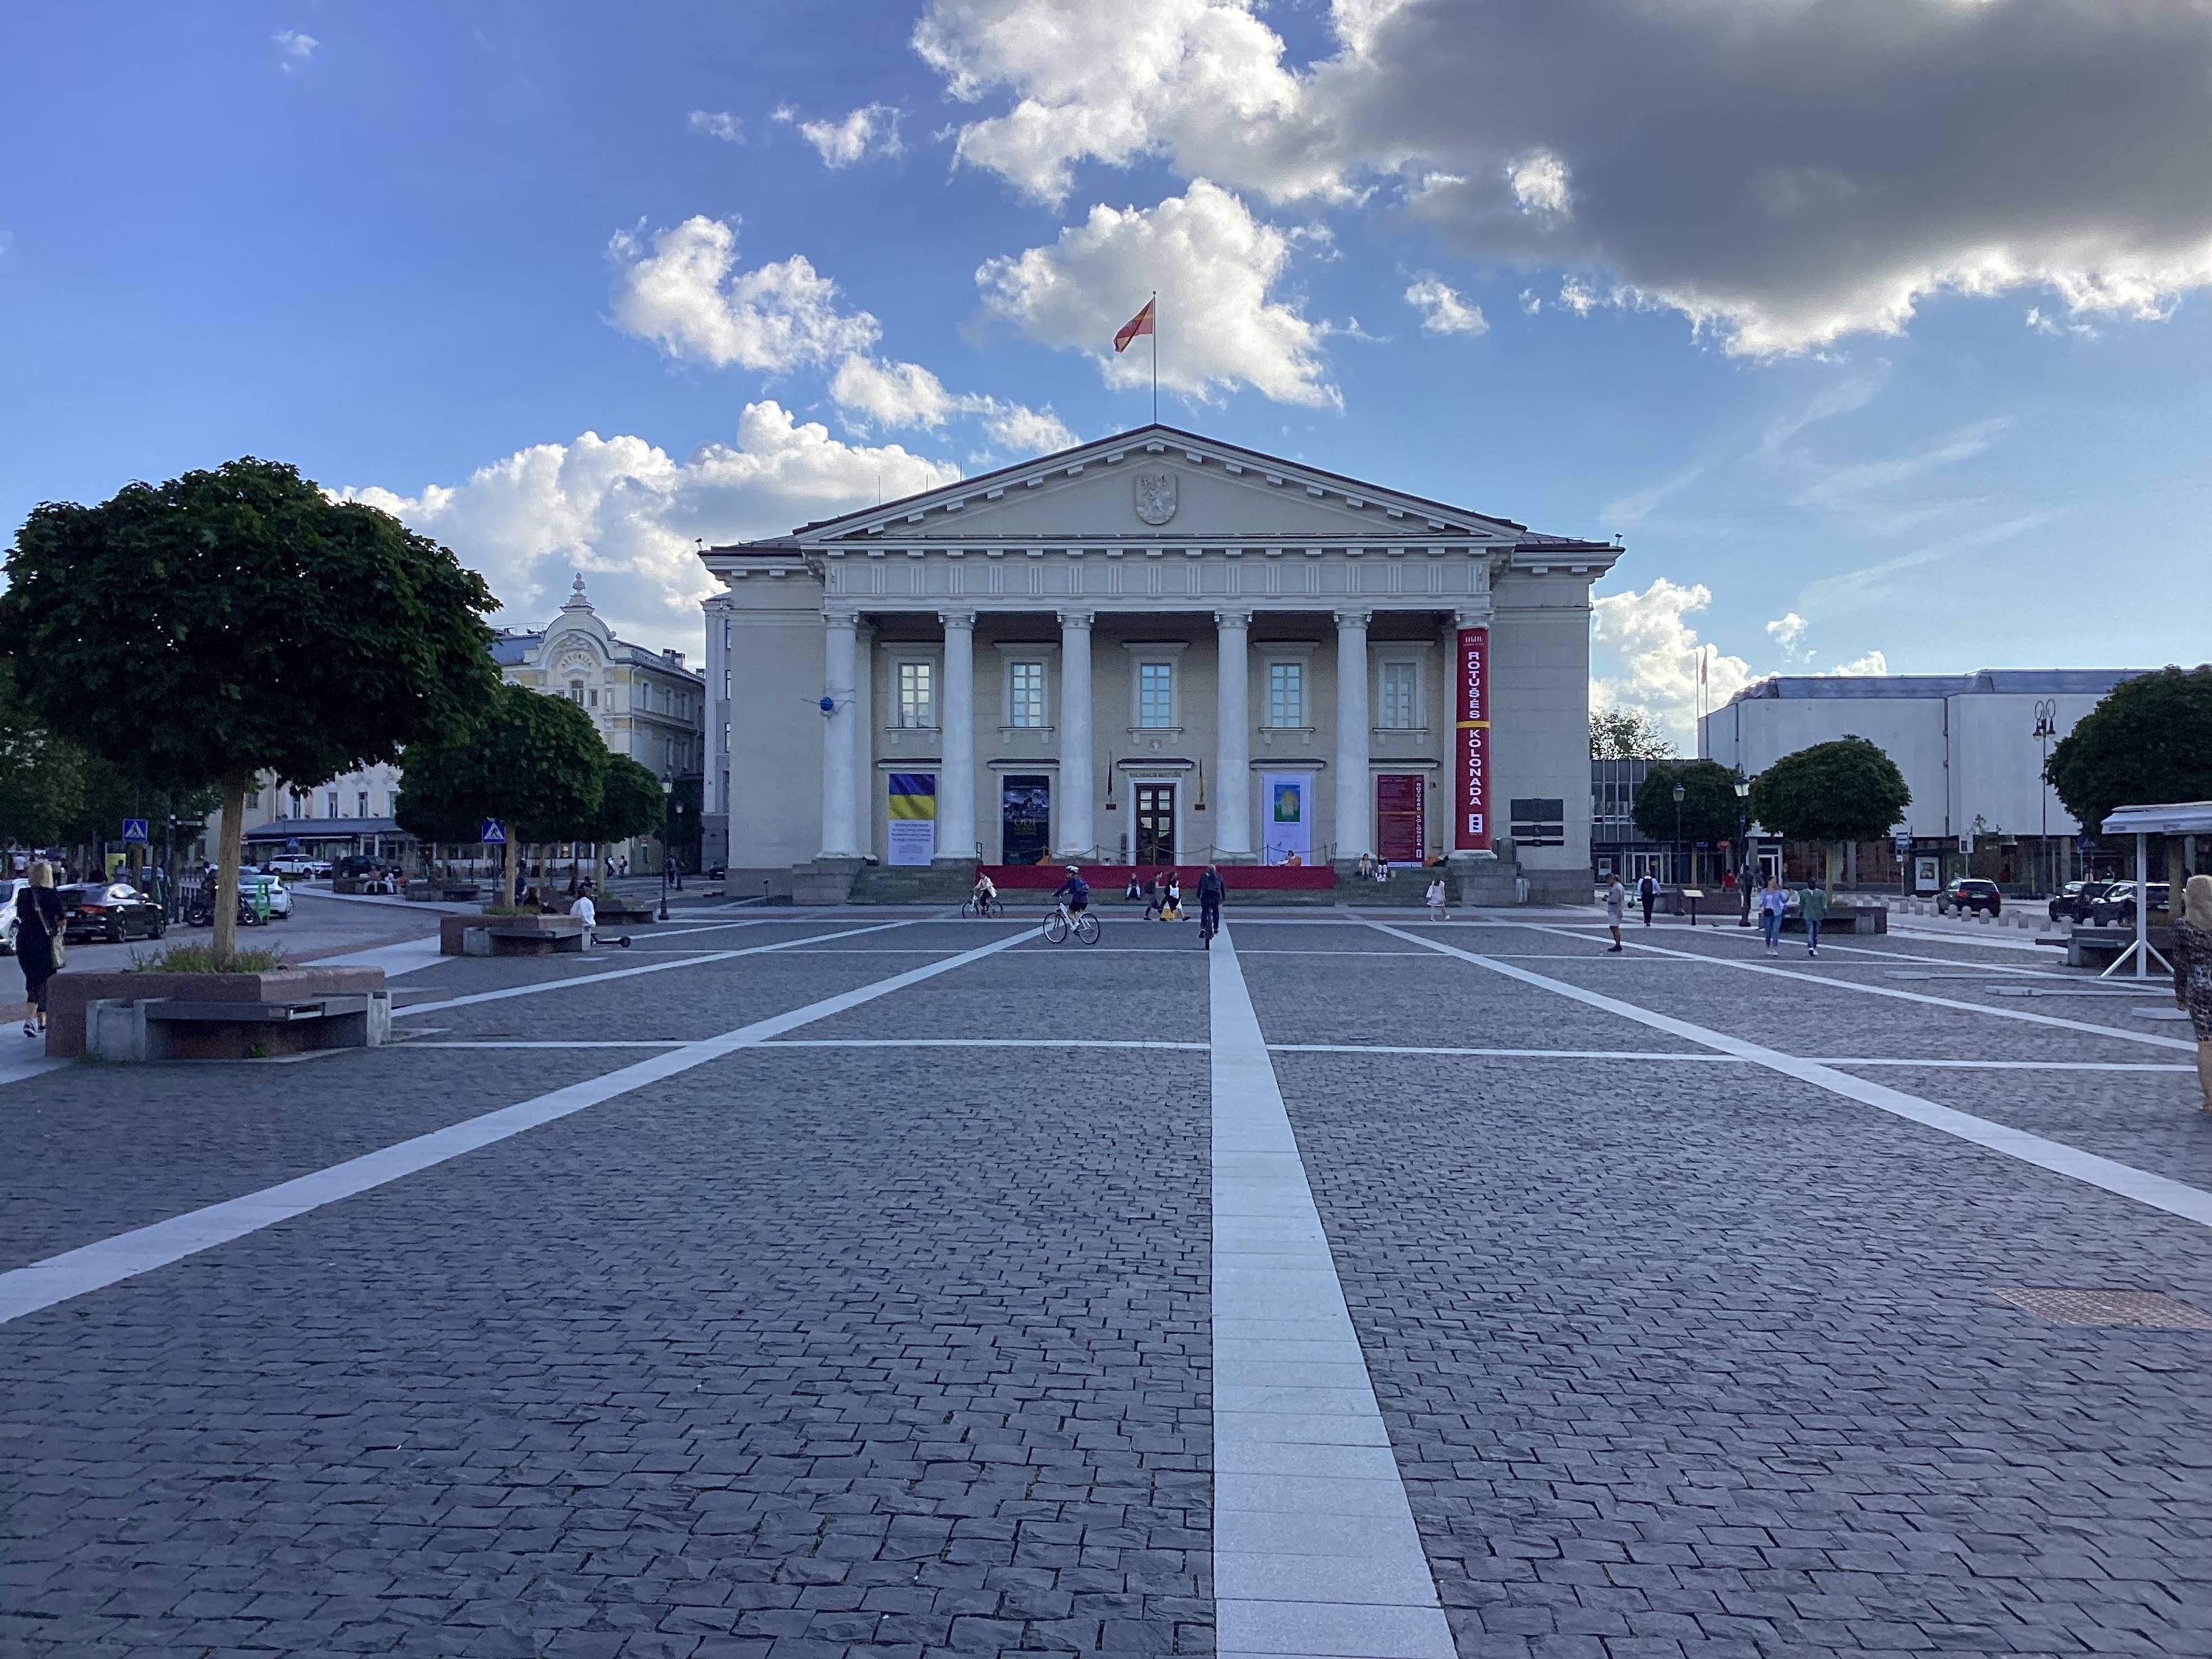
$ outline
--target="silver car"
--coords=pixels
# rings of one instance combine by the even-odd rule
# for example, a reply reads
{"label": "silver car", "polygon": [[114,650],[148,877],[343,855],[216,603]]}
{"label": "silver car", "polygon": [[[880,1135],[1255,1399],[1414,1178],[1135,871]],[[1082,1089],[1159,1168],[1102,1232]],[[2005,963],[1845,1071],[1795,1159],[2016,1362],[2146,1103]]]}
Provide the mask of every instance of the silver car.
{"label": "silver car", "polygon": [[0,878],[0,954],[14,955],[17,926],[15,895],[25,884],[20,878]]}

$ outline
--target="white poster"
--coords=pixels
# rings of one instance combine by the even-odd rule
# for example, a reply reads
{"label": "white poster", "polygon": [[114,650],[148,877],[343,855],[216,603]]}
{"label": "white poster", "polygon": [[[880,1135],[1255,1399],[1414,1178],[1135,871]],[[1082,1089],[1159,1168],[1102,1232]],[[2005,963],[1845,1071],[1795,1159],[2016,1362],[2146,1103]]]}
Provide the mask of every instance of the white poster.
{"label": "white poster", "polygon": [[1262,775],[1261,823],[1264,863],[1273,865],[1311,863],[1312,850],[1313,778],[1310,773]]}

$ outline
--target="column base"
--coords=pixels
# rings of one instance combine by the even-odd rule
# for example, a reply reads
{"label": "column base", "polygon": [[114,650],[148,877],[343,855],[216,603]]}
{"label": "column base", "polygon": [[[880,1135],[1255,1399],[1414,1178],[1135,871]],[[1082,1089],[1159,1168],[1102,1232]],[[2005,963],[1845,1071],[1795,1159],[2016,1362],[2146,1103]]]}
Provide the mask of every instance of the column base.
{"label": "column base", "polygon": [[792,872],[792,896],[793,903],[801,905],[842,904],[848,902],[854,881],[867,861],[857,855],[818,857],[811,862],[793,866]]}

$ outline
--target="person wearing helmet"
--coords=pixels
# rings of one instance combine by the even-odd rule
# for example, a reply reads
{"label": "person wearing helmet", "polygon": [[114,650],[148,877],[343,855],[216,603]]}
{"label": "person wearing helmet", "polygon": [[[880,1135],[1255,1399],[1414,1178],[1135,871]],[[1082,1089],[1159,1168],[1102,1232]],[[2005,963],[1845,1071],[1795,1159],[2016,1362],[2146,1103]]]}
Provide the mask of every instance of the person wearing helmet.
{"label": "person wearing helmet", "polygon": [[1066,866],[1066,880],[1055,890],[1054,899],[1063,904],[1071,915],[1080,915],[1086,909],[1090,890],[1076,865]]}

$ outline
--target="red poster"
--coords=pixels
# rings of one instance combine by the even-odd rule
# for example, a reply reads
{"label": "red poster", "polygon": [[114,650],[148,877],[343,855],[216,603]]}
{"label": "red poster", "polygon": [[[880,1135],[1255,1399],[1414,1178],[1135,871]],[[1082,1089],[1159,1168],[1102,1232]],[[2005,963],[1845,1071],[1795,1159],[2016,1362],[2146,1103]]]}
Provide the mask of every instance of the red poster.
{"label": "red poster", "polygon": [[1416,866],[1423,861],[1425,846],[1425,778],[1420,774],[1382,774],[1376,776],[1376,797],[1377,848],[1379,858],[1390,864]]}
{"label": "red poster", "polygon": [[1455,775],[1454,848],[1458,850],[1491,850],[1492,841],[1488,803],[1491,797],[1487,696],[1487,627],[1458,629],[1456,662]]}

